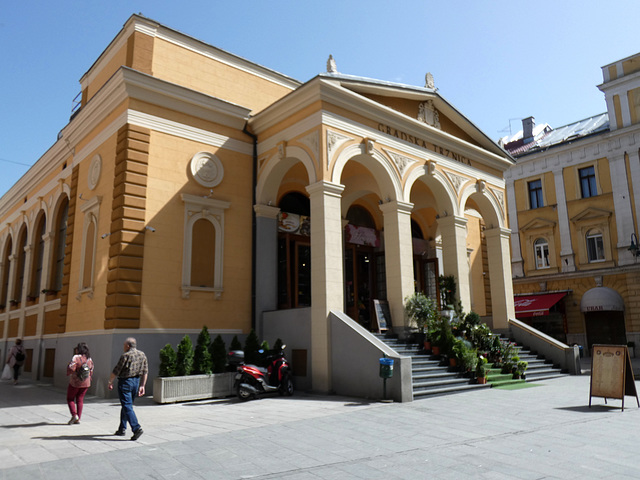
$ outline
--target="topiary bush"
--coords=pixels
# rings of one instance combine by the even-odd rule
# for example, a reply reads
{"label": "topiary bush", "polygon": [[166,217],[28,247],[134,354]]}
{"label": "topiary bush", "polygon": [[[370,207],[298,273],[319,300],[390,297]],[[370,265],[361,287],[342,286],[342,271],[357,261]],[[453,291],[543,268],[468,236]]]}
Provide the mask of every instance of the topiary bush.
{"label": "topiary bush", "polygon": [[234,336],[231,342],[229,350],[231,351],[238,350],[242,350],[242,345],[237,336],[238,335]]}
{"label": "topiary bush", "polygon": [[173,348],[170,344],[166,344],[160,351],[159,356],[160,356],[159,377],[169,377],[176,376],[177,367],[176,362],[177,358],[176,353]]}
{"label": "topiary bush", "polygon": [[207,326],[204,326],[198,336],[194,354],[193,374],[208,374],[212,373],[212,360],[209,348],[211,341]]}
{"label": "topiary bush", "polygon": [[222,335],[218,335],[210,345],[210,351],[212,362],[212,369],[213,373],[221,373],[225,371],[227,360],[226,355],[227,355],[225,343],[221,336]]}
{"label": "topiary bush", "polygon": [[194,354],[192,341],[188,335],[185,335],[184,337],[178,345],[177,350],[177,375],[180,376],[190,375],[192,373],[193,367]]}
{"label": "topiary bush", "polygon": [[259,352],[260,347],[260,343],[256,332],[252,329],[246,339],[244,348],[245,362],[248,364],[259,364],[261,361],[261,356]]}

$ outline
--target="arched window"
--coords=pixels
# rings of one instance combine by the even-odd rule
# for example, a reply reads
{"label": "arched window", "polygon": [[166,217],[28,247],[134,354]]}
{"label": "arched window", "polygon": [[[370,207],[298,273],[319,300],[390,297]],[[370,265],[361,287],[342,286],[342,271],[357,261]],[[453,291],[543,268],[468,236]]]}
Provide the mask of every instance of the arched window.
{"label": "arched window", "polygon": [[412,218],[411,223],[412,238],[423,239],[424,239],[424,236],[421,228],[418,223],[414,220]]}
{"label": "arched window", "polygon": [[191,291],[214,292],[219,299],[223,291],[224,225],[224,211],[230,207],[230,203],[218,200],[185,194],[183,194],[182,199],[185,205],[184,243],[183,256],[182,298],[189,298]]}
{"label": "arched window", "polygon": [[18,241],[17,243],[18,249],[16,253],[17,261],[17,274],[12,297],[10,300],[14,300],[18,302],[22,301],[22,291],[23,289],[26,271],[26,258],[27,236],[27,229],[25,225],[22,229],[18,237]]}
{"label": "arched window", "polygon": [[83,230],[83,239],[81,256],[82,260],[80,282],[79,287],[81,293],[86,292],[91,299],[93,294],[97,236],[98,226],[98,221],[100,212],[101,196],[95,196],[84,203],[80,208],[84,215]]}
{"label": "arched window", "polygon": [[550,268],[549,257],[549,246],[547,240],[543,238],[537,238],[534,243],[534,249],[536,265],[536,269],[541,269]]}
{"label": "arched window", "polygon": [[51,275],[49,285],[51,290],[58,291],[62,289],[63,270],[66,244],[66,238],[68,211],[68,198],[65,196],[59,206],[55,220],[53,234],[54,232],[54,238]]}
{"label": "arched window", "polygon": [[279,203],[279,207],[282,212],[308,216],[310,215],[310,199],[305,195],[298,192],[289,192],[282,197]]}
{"label": "arched window", "polygon": [[35,228],[36,235],[33,242],[34,246],[32,262],[32,270],[30,286],[28,295],[31,297],[38,297],[41,289],[42,271],[43,267],[44,247],[45,242],[44,237],[46,233],[46,219],[43,213],[39,218]]}
{"label": "arched window", "polygon": [[362,226],[375,229],[376,227],[375,222],[372,216],[369,211],[365,208],[359,205],[355,205],[350,207],[347,213],[347,219],[351,225]]}
{"label": "arched window", "polygon": [[598,230],[592,229],[587,232],[586,237],[587,254],[589,262],[599,262],[605,260],[604,244],[603,237],[602,233]]}
{"label": "arched window", "polygon": [[192,228],[191,267],[191,279],[190,286],[214,288],[216,234],[214,225],[207,219],[201,218],[195,222]]}
{"label": "arched window", "polygon": [[2,255],[2,261],[3,265],[2,270],[2,283],[0,286],[0,305],[6,306],[9,300],[9,276],[11,264],[12,239],[10,236],[6,243],[4,251]]}

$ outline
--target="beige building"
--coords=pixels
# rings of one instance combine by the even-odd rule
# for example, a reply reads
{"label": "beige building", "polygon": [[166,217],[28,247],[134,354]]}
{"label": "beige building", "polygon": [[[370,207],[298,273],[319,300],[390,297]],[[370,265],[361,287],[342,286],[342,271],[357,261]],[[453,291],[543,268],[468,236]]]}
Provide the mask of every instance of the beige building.
{"label": "beige building", "polygon": [[206,324],[211,334],[242,338],[253,328],[270,343],[280,336],[290,347],[298,388],[355,393],[336,381],[336,328],[331,328],[331,314],[349,315],[358,339],[353,355],[377,343],[369,332],[379,329],[373,301],[389,302],[391,328],[404,335],[410,327],[403,313],[403,299],[417,289],[435,297],[438,274],[454,275],[463,308],[481,313],[496,329],[503,329],[514,313],[504,175],[513,160],[438,93],[429,74],[423,88],[339,74],[331,57],[326,71],[304,84],[135,14],[81,79],[82,103],[53,145],[0,201],[0,331],[4,352],[16,337],[23,337],[29,354],[25,371],[34,378],[53,378],[56,384],[65,384],[64,368],[77,341],[88,341],[97,365],[96,394],[106,394],[104,379],[121,351],[122,338],[134,334],[151,360],[152,377],[157,369],[157,351],[168,342],[175,345],[185,333],[195,335]]}
{"label": "beige building", "polygon": [[517,159],[516,164],[506,173],[510,222],[512,230],[512,266],[516,299],[516,317],[569,344],[578,343],[587,351],[593,344],[606,343],[623,344],[640,341],[639,278],[637,227],[640,210],[640,54],[603,66],[603,83],[597,87],[604,93],[607,112],[557,129],[535,124],[533,118],[523,119],[523,131],[511,138],[503,138],[504,147]]}

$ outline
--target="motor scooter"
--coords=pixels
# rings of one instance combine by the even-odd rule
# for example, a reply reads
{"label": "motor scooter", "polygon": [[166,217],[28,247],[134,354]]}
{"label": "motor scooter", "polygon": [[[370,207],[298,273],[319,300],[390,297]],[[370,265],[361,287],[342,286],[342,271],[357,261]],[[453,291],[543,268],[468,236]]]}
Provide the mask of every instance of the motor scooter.
{"label": "motor scooter", "polygon": [[[254,365],[246,365],[244,362],[244,352],[236,350],[229,352],[229,363],[237,365],[234,388],[240,401],[244,401],[254,398],[261,394],[277,392],[281,395],[292,396],[294,389],[290,365],[285,356],[284,351],[286,345],[282,345],[282,347],[274,350],[269,350],[266,357],[267,368]],[[265,353],[261,349],[259,353]]]}

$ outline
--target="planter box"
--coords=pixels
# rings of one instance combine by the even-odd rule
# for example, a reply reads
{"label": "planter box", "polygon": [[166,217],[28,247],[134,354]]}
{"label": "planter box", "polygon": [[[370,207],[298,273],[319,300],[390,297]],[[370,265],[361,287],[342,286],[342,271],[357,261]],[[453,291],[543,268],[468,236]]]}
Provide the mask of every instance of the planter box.
{"label": "planter box", "polygon": [[235,373],[234,372],[206,375],[196,375],[172,377],[155,377],[153,385],[153,397],[154,401],[161,404],[195,400],[200,400],[214,398],[223,398],[234,394],[233,388]]}

